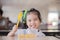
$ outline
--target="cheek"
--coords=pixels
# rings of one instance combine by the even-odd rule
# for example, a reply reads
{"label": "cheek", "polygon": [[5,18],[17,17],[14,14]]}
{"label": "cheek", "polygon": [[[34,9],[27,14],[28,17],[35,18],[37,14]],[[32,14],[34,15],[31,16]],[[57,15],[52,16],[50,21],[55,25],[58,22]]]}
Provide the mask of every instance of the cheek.
{"label": "cheek", "polygon": [[37,27],[39,27],[41,23],[40,22],[39,20],[38,22],[36,22]]}
{"label": "cheek", "polygon": [[30,23],[31,22],[26,21],[27,26],[29,27]]}

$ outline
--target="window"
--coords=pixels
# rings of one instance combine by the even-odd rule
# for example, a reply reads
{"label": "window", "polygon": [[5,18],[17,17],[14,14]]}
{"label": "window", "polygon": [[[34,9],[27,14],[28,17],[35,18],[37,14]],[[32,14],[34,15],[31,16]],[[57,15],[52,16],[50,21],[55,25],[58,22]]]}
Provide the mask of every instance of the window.
{"label": "window", "polygon": [[58,12],[49,12],[48,15],[48,29],[58,29]]}

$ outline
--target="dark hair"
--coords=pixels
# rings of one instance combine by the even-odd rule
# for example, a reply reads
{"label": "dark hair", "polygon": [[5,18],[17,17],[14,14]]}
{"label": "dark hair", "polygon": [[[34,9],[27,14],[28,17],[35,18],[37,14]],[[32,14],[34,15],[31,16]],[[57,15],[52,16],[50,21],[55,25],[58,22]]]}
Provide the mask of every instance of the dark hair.
{"label": "dark hair", "polygon": [[41,23],[42,19],[41,21],[41,15],[39,11],[33,8],[31,8],[27,13],[27,15],[31,13],[29,12],[34,12],[34,15],[35,13],[38,17]]}
{"label": "dark hair", "polygon": [[3,15],[3,11],[0,7],[0,15],[2,16]]}

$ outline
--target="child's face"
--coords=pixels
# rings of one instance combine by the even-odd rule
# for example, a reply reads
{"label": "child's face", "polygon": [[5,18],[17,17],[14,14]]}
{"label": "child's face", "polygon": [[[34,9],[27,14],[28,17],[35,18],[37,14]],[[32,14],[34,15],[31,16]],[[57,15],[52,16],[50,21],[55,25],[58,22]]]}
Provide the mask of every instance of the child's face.
{"label": "child's face", "polygon": [[40,25],[40,21],[37,15],[35,14],[33,13],[35,12],[30,12],[30,14],[27,14],[26,22],[28,27],[29,28],[33,28],[37,29]]}

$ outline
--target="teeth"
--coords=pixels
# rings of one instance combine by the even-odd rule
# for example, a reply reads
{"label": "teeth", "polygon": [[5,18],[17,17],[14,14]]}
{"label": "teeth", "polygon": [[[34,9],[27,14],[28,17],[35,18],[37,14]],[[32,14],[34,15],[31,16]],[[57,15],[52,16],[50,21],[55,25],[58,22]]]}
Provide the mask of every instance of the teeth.
{"label": "teeth", "polygon": [[31,25],[31,28],[35,28],[37,26],[35,25]]}

